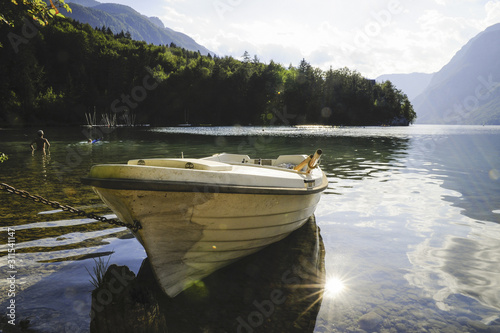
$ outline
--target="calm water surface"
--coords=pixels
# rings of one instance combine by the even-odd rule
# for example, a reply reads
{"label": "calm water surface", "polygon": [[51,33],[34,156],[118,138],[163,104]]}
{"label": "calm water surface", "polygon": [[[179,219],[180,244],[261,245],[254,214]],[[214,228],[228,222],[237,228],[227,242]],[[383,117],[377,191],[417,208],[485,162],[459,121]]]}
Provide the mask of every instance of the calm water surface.
{"label": "calm water surface", "polygon": [[[126,320],[140,323],[144,331],[207,332],[500,332],[500,126],[424,126],[406,127],[328,128],[320,127],[282,128],[238,127],[109,129],[92,135],[103,139],[95,144],[88,144],[82,128],[44,128],[52,147],[48,155],[30,153],[29,144],[37,129],[0,130],[0,150],[10,157],[0,167],[0,181],[42,196],[92,212],[113,216],[91,189],[79,183],[93,164],[119,162],[137,158],[172,157],[201,157],[220,152],[248,154],[253,157],[271,158],[281,154],[311,154],[317,147],[324,151],[321,165],[331,181],[317,208],[314,219],[292,236],[247,259],[232,265],[171,300],[156,292],[139,292],[148,297],[119,305],[119,296],[94,292],[92,304],[90,274],[99,259],[128,268],[136,277],[122,281],[135,291],[154,285],[144,250],[126,229],[82,218],[4,192],[0,194],[0,316],[3,327],[14,328],[6,323],[9,301],[15,299],[16,329],[22,323],[37,332],[86,332],[120,327]],[[8,228],[15,229],[15,297],[9,297]],[[288,300],[283,304],[269,302],[277,289]]]}

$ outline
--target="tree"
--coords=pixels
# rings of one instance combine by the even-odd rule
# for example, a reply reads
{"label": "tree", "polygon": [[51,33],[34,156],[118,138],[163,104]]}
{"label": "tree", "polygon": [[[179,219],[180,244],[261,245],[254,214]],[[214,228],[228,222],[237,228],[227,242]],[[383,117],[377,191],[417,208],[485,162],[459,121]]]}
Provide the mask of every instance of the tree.
{"label": "tree", "polygon": [[[284,67],[271,61],[267,66],[245,51],[242,61],[231,57],[207,56],[175,46],[159,46],[129,39],[124,31],[113,35],[108,28],[96,28],[68,19],[55,19],[51,24],[37,32],[17,53],[11,48],[0,49],[0,122],[15,126],[48,123],[85,124],[84,114],[95,107],[98,113],[108,113],[127,109],[138,115],[138,121],[159,126],[170,125],[185,121],[185,114],[189,114],[189,122],[215,125],[254,124],[291,125],[299,123],[339,125],[366,125],[391,124],[392,119],[406,117],[410,123],[416,116],[414,110],[406,96],[389,82],[376,83],[347,68],[324,71],[311,65],[303,59],[298,67]],[[0,30],[12,29],[5,24]]]}
{"label": "tree", "polygon": [[49,20],[57,16],[64,17],[60,12],[58,8],[64,8],[69,12],[71,12],[71,8],[66,4],[64,0],[50,0],[50,5],[42,0],[10,0],[12,1],[5,0],[0,3],[0,27],[3,23],[13,27],[21,23],[24,17],[33,17],[31,18],[41,26],[48,24]]}
{"label": "tree", "polygon": [[251,59],[250,55],[248,51],[245,51],[243,55],[242,56],[243,60],[245,63],[249,63],[251,60]]}
{"label": "tree", "polygon": [[404,118],[410,122],[408,123],[413,123],[415,118],[417,117],[413,107],[408,98],[406,94],[404,94],[403,98],[402,109],[402,113]]}
{"label": "tree", "polygon": [[[63,16],[59,12],[58,8],[64,7],[69,12],[71,12],[71,8],[62,0],[55,0],[55,5],[52,0],[50,0],[50,6],[42,0],[13,0],[9,1],[5,0],[0,3],[0,29],[4,24],[13,27],[18,26],[27,16],[31,18],[40,25],[47,25],[49,20],[56,16]],[[5,154],[0,152],[0,162],[4,162],[8,158]],[[0,48],[4,46],[0,41]]]}

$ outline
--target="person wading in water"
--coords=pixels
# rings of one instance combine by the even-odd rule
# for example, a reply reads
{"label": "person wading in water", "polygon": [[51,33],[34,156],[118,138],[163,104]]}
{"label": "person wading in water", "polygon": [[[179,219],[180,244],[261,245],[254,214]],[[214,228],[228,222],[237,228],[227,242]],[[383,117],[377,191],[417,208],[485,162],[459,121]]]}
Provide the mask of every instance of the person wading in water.
{"label": "person wading in water", "polygon": [[[45,155],[45,148],[49,149],[50,148],[50,144],[48,140],[45,138],[44,137],[44,132],[41,130],[40,129],[37,133],[38,137],[37,137],[31,142],[30,146],[33,152],[36,150],[38,151],[42,151]],[[35,150],[34,144],[36,144],[36,148]]]}

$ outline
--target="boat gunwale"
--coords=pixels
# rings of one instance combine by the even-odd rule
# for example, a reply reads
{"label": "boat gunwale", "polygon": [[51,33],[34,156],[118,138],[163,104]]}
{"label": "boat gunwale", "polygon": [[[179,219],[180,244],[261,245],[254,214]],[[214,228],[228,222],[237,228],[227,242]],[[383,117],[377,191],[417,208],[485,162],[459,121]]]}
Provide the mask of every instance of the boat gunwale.
{"label": "boat gunwale", "polygon": [[324,178],[320,178],[322,181],[320,186],[314,187],[295,188],[277,187],[248,186],[242,185],[220,184],[180,181],[173,181],[142,179],[114,178],[103,178],[85,177],[80,179],[83,184],[99,188],[118,190],[156,191],[171,192],[217,193],[238,194],[282,195],[308,195],[323,192],[327,187],[329,182],[323,182]]}

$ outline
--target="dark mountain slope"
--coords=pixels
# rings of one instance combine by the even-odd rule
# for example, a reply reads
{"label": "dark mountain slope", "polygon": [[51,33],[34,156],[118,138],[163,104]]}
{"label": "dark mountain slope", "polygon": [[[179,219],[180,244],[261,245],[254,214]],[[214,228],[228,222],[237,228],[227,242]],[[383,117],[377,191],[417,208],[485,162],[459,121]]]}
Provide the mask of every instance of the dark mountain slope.
{"label": "dark mountain slope", "polygon": [[128,6],[118,4],[106,3],[101,3],[91,0],[80,0],[70,3],[73,13],[64,13],[66,16],[81,22],[90,24],[93,27],[100,27],[105,26],[110,28],[115,34],[122,31],[126,32],[130,32],[132,39],[141,40],[158,45],[169,45],[173,43],[178,46],[191,51],[200,51],[201,54],[206,55],[212,52],[197,43],[190,37],[182,33],[164,27],[162,22],[157,18],[150,18],[143,15]]}
{"label": "dark mountain slope", "polygon": [[500,65],[500,23],[488,28],[473,38],[438,72],[434,74],[428,87],[412,101],[418,116],[418,123],[467,124],[500,124]]}

